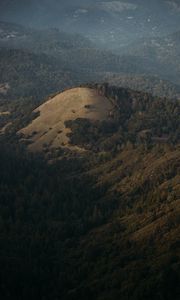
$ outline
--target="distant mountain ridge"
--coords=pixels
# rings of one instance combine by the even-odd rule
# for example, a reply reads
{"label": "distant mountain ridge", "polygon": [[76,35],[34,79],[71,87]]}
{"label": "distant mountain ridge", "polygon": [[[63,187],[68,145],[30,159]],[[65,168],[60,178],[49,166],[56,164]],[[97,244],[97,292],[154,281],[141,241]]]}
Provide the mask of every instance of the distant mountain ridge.
{"label": "distant mountain ridge", "polygon": [[88,0],[63,1],[59,2],[55,0],[51,1],[43,0],[37,2],[33,0],[29,1],[21,1],[15,2],[10,0],[6,1],[2,0],[0,6],[0,18],[5,21],[18,22],[36,27],[58,27],[70,32],[77,32],[85,35],[95,41],[98,45],[114,48],[120,46],[120,44],[125,45],[141,37],[150,36],[155,36],[169,33],[175,31],[177,28],[177,23],[180,22],[180,14],[178,9],[179,5],[177,1],[154,0],[150,1],[145,0],[125,1],[100,1],[96,0],[92,1]]}
{"label": "distant mountain ridge", "polygon": [[119,55],[123,55],[124,54],[132,56],[137,59],[142,60],[143,64],[147,74],[152,75],[156,75],[162,78],[169,80],[178,84],[180,83],[179,79],[180,77],[180,63],[179,59],[180,55],[180,31],[176,31],[175,33],[163,37],[147,38],[141,39],[137,42],[133,43],[127,47],[119,49],[120,50],[115,52]]}
{"label": "distant mountain ridge", "polygon": [[106,76],[104,80],[111,84],[111,85],[120,86],[128,88],[139,91],[145,91],[155,96],[171,98],[171,99],[176,98],[180,98],[180,86],[159,78],[158,76],[149,76],[145,74],[139,75],[134,74],[132,75],[125,75],[110,74]]}
{"label": "distant mountain ridge", "polygon": [[86,38],[78,34],[71,33],[65,33],[65,32],[55,28],[46,29],[42,30],[37,30],[29,27],[25,27],[21,25],[12,23],[2,22],[1,20],[0,25],[0,46],[12,47],[13,48],[20,47],[30,49],[32,48],[35,52],[37,46],[45,47],[44,51],[46,51],[46,47],[48,38],[50,39],[49,42],[50,43],[54,42],[54,44],[50,44],[50,46],[55,52],[57,47],[59,50],[69,48],[90,48],[94,46],[91,41]]}

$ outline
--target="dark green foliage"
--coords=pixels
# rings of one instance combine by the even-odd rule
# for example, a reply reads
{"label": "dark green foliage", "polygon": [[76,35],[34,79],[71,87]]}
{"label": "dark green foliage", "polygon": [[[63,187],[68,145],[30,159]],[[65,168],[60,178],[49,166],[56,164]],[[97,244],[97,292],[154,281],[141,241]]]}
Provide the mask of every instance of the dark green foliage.
{"label": "dark green foliage", "polygon": [[[176,149],[169,150],[164,147],[150,151],[146,151],[140,148],[133,150],[124,149],[114,159],[101,164],[96,159],[91,167],[93,156],[79,159],[63,159],[51,165],[47,164],[42,157],[29,154],[19,147],[1,143],[0,152],[0,268],[0,288],[2,299],[64,299],[106,299],[111,300],[120,299],[158,299],[159,295],[164,300],[178,299],[179,285],[178,245],[177,236],[179,223],[178,218],[178,201],[175,180],[178,166]],[[156,177],[147,182],[148,167],[141,165],[148,155]],[[144,182],[140,183],[136,178],[139,171],[143,172]],[[171,189],[169,201],[163,196],[166,189]],[[122,192],[118,191],[118,186],[121,182],[126,191]],[[98,171],[104,178],[101,184],[97,183],[99,179]],[[159,168],[159,159],[161,159],[164,170]],[[106,182],[106,176],[110,173],[110,182]],[[142,240],[141,236],[141,229],[146,234]],[[164,191],[161,191],[161,184],[166,184]],[[94,176],[89,173],[90,169],[95,171]],[[155,228],[148,232],[148,226]],[[125,186],[122,181],[126,178],[127,182]],[[127,159],[123,155],[130,155]],[[170,163],[166,163],[168,156]],[[133,181],[137,180],[134,186]]]}
{"label": "dark green foliage", "polygon": [[[54,297],[64,289],[61,277],[65,271],[64,268],[66,247],[74,244],[77,239],[91,228],[103,222],[111,212],[111,208],[106,211],[101,199],[105,191],[93,187],[93,180],[83,176],[80,180],[78,175],[73,176],[73,172],[77,174],[83,171],[82,162],[76,160],[69,161],[63,160],[52,166],[47,166],[43,159],[31,156],[7,145],[1,145],[0,154],[1,165],[0,176],[0,205],[1,209],[0,218],[0,259],[1,271],[0,288],[3,299],[18,298],[26,298],[31,299],[33,295],[37,298],[38,292],[41,298],[43,294],[48,299]],[[100,211],[103,211],[101,218],[96,219],[94,215],[94,205],[99,206]]]}
{"label": "dark green foliage", "polygon": [[23,102],[28,98],[30,103],[33,99],[37,103],[41,101],[45,97],[49,94],[62,89],[73,84],[72,76],[64,66],[61,62],[42,54],[40,55],[31,53],[27,51],[10,49],[0,49],[0,68],[1,72],[0,79],[2,83],[8,83],[9,87],[8,91],[4,98],[10,100],[17,100]]}
{"label": "dark green foliage", "polygon": [[[179,263],[179,192],[180,188],[179,183],[179,102],[153,97],[148,94],[104,85],[91,86],[97,88],[100,94],[107,96],[115,104],[115,111],[109,120],[102,122],[93,122],[83,119],[67,122],[66,126],[72,129],[70,136],[72,143],[88,148],[87,152],[76,154],[60,149],[47,155],[48,163],[41,154],[31,154],[18,142],[13,133],[19,125],[15,122],[10,130],[1,136],[0,146],[0,292],[2,299],[41,299],[82,300],[86,299],[105,300],[148,300],[178,300],[180,272]],[[23,122],[27,124],[33,115],[27,115],[22,105]]]}
{"label": "dark green foliage", "polygon": [[180,107],[179,100],[172,100],[164,98],[158,98],[146,93],[134,91],[129,89],[119,88],[114,86],[110,86],[106,84],[87,85],[89,87],[98,89],[99,94],[107,97],[114,104],[114,109],[109,116],[109,120],[101,122],[97,121],[92,121],[85,119],[78,119],[74,121],[67,121],[65,125],[71,129],[69,136],[72,144],[79,145],[88,149],[99,151],[104,151],[117,150],[128,141],[135,145],[139,144],[152,145],[158,143],[174,143],[178,142],[180,135]]}
{"label": "dark green foliage", "polygon": [[166,81],[161,79],[157,76],[149,76],[145,74],[141,75],[126,75],[128,74],[121,75],[111,74],[107,76],[106,81],[108,81],[110,85],[112,85],[127,88],[138,91],[144,91],[149,93],[153,95],[154,96],[164,97],[172,99],[175,98],[179,98],[180,94],[180,86],[172,83],[173,82]]}

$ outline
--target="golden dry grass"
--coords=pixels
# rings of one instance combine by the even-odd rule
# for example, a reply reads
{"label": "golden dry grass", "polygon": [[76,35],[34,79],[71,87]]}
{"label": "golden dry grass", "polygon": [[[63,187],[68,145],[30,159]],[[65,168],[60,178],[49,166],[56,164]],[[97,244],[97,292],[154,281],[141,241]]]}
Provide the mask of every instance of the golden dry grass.
{"label": "golden dry grass", "polygon": [[0,130],[0,135],[6,134],[5,133],[7,128],[12,125],[12,122],[8,122],[7,124],[3,126]]}
{"label": "golden dry grass", "polygon": [[40,114],[35,120],[24,129],[20,130],[20,134],[21,133],[32,142],[29,146],[30,151],[41,151],[45,144],[50,148],[67,147],[76,150],[77,148],[70,145],[69,143],[69,139],[67,135],[70,131],[70,129],[66,128],[64,122],[70,120],[74,120],[78,118],[84,118],[92,120],[105,120],[109,117],[109,113],[112,109],[112,104],[106,97],[100,96],[96,90],[88,88],[75,88],[66,91],[57,95],[36,109],[35,112],[39,112]]}
{"label": "golden dry grass", "polygon": [[6,115],[10,115],[10,112],[8,111],[3,111],[5,112],[0,112],[0,116]]}

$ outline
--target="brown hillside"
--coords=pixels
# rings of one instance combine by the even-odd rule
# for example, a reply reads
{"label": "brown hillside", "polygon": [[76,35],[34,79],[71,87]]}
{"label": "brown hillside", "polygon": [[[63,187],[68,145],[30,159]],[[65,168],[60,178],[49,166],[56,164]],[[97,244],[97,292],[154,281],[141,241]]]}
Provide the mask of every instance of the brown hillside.
{"label": "brown hillside", "polygon": [[29,147],[30,150],[35,151],[39,151],[43,150],[43,147],[47,146],[50,148],[67,147],[72,149],[76,149],[69,144],[69,139],[67,135],[70,131],[70,129],[66,128],[64,123],[69,120],[75,120],[78,118],[84,118],[92,120],[105,120],[109,118],[109,114],[113,107],[110,101],[105,97],[99,95],[95,89],[85,88],[73,88],[75,89],[68,90],[57,95],[36,109],[34,112],[39,112],[40,114],[33,122],[26,127],[19,131],[25,136],[28,141],[32,142]]}

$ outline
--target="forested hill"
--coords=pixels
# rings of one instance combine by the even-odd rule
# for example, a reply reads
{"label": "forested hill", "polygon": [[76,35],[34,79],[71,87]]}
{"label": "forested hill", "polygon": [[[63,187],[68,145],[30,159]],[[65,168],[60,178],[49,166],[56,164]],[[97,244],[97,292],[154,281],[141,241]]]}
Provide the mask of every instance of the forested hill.
{"label": "forested hill", "polygon": [[30,153],[22,142],[15,137],[13,130],[8,130],[0,135],[0,292],[3,299],[52,299],[73,300],[77,299],[114,300],[118,299],[127,300],[157,300],[159,297],[164,300],[179,300],[179,284],[180,275],[179,256],[179,236],[180,232],[179,213],[180,206],[179,199],[180,186],[179,169],[180,165],[179,132],[179,102],[153,97],[148,94],[120,88],[97,84],[87,86],[98,91],[99,95],[104,96],[116,107],[116,113],[111,114],[112,120],[92,122],[86,119],[78,119],[73,122],[67,122],[66,126],[71,128],[70,140],[73,145],[84,147],[85,151],[64,150],[59,147],[56,151],[34,154]]}
{"label": "forested hill", "polygon": [[144,91],[151,94],[155,96],[170,98],[171,99],[176,98],[180,98],[180,86],[166,80],[162,80],[157,76],[143,75],[139,75],[117,74],[107,74],[105,78],[105,81],[112,85],[127,88],[134,90],[140,91]]}

